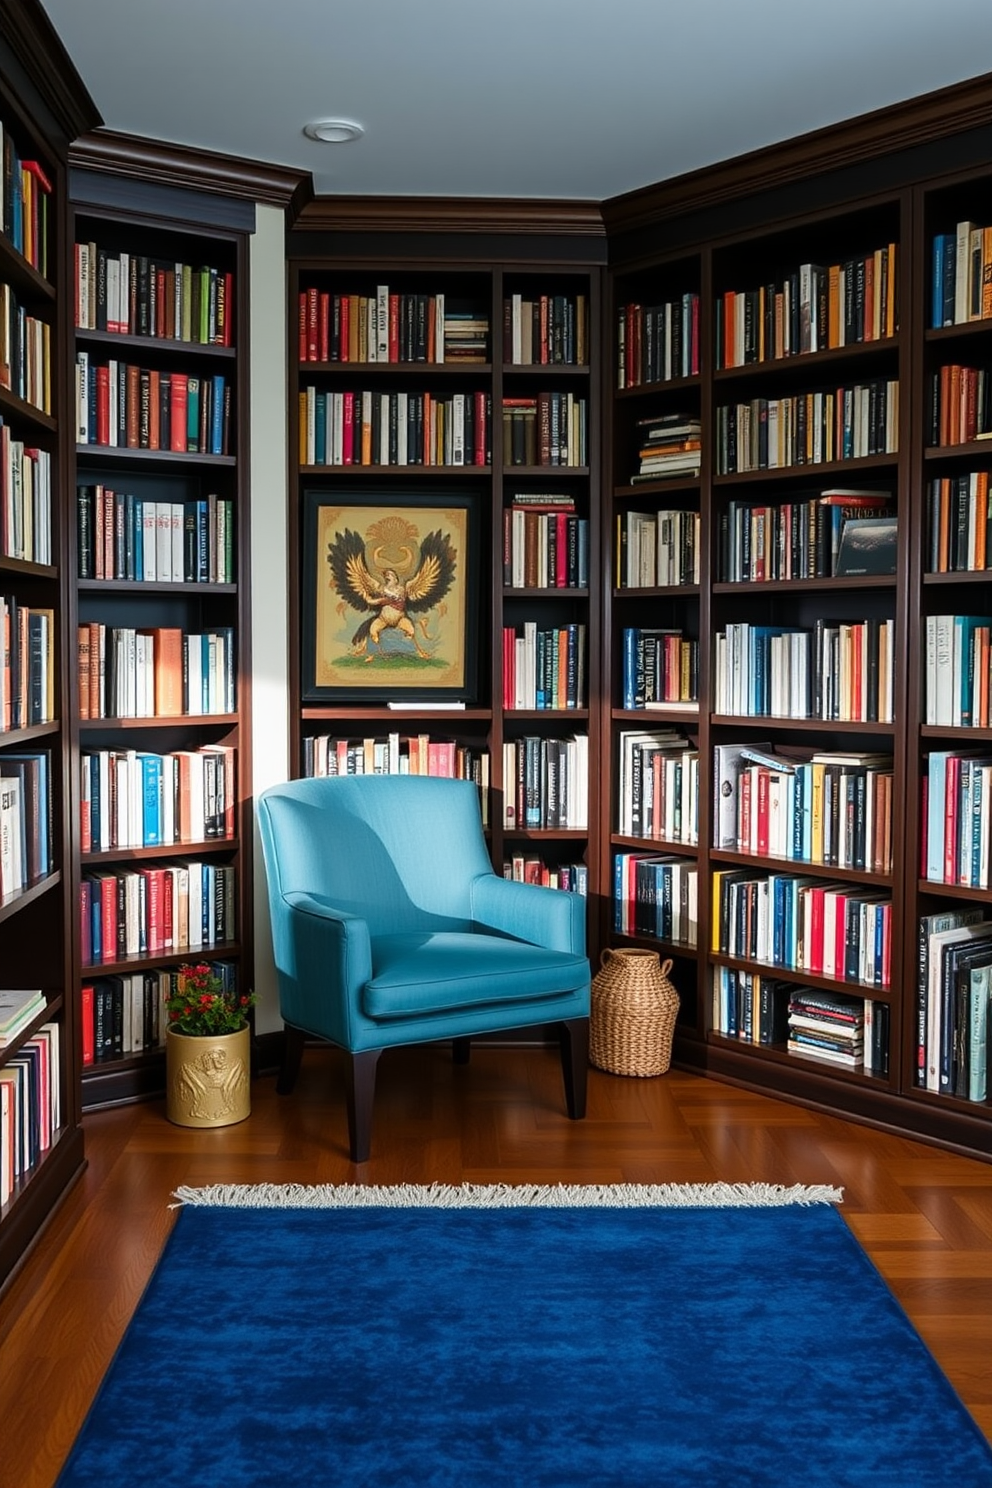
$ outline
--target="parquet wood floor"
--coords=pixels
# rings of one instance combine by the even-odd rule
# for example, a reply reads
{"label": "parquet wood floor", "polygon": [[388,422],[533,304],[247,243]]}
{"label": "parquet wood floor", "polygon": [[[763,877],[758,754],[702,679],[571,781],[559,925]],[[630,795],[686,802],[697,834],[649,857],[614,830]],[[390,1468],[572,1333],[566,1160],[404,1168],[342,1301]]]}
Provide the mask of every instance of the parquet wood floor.
{"label": "parquet wood floor", "polygon": [[[830,1183],[844,1188],[843,1213],[986,1435],[992,1440],[992,1165],[678,1071],[647,1081],[590,1072],[588,1118],[577,1124],[565,1119],[558,1056],[553,1050],[476,1047],[469,1067],[453,1067],[448,1050],[440,1047],[387,1053],[380,1061],[371,1162],[357,1170],[348,1163],[340,1059],[332,1050],[308,1050],[296,1091],[279,1098],[271,1075],[254,1081],[252,1116],[239,1126],[198,1133],[171,1126],[161,1101],[90,1114],[85,1121],[88,1168],[0,1301],[0,1485],[4,1488],[50,1488],[159,1255],[174,1219],[168,1198],[177,1185],[220,1182],[383,1183],[414,1182],[712,1182]],[[149,1410],[168,1411],[164,1400],[149,1402]]]}

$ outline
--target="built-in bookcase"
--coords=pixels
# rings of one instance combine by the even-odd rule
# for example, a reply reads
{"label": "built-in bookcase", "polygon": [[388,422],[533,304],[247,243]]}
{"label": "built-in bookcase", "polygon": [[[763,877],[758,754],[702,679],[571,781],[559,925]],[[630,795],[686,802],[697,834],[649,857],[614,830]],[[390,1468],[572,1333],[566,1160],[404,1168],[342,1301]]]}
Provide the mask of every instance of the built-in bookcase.
{"label": "built-in bookcase", "polygon": [[[604,633],[610,708],[610,824],[599,873],[612,898],[605,933],[614,944],[648,944],[673,957],[681,1000],[675,1056],[724,1077],[985,1151],[989,1133],[989,784],[992,779],[989,647],[992,628],[987,440],[992,379],[992,236],[981,213],[988,172],[978,166],[934,179],[934,157],[921,152],[900,176],[878,163],[872,192],[846,191],[840,178],[782,190],[767,221],[732,190],[702,235],[690,205],[662,211],[653,230],[644,207],[625,247],[620,213],[610,294],[611,500],[603,505],[612,599]],[[675,692],[673,658],[691,639],[698,651],[691,689]],[[684,357],[671,357],[671,328],[682,317]],[[697,944],[686,943],[686,906],[690,905]]]}
{"label": "built-in bookcase", "polygon": [[246,233],[211,224],[209,203],[199,209],[205,220],[184,222],[167,188],[136,187],[124,205],[102,177],[79,171],[73,175],[72,283],[75,332],[74,390],[76,477],[70,516],[74,590],[71,692],[76,719],[72,796],[78,829],[74,862],[74,982],[79,1001],[84,1105],[91,1106],[164,1089],[164,1000],[180,963],[206,960],[227,979],[247,989],[251,981],[250,677],[247,578],[248,539]]}
{"label": "built-in bookcase", "polygon": [[10,1277],[84,1163],[77,1055],[78,1027],[71,981],[68,765],[70,706],[67,687],[67,541],[61,500],[71,461],[66,294],[66,154],[70,135],[96,122],[93,105],[65,61],[41,70],[36,63],[53,37],[35,15],[15,0],[0,16],[0,595],[0,1002],[4,1002],[4,1033],[0,1041],[0,1287]]}
{"label": "built-in bookcase", "polygon": [[[293,769],[298,773],[401,771],[464,775],[477,781],[496,871],[587,894],[598,812],[597,747],[598,616],[589,598],[599,557],[598,460],[599,271],[595,264],[539,263],[496,261],[482,248],[457,263],[421,253],[411,236],[397,258],[397,238],[365,243],[356,257],[315,250],[318,208],[306,210],[290,240],[290,319],[297,394],[291,408],[294,554]],[[359,592],[348,592],[331,552],[348,532],[372,585],[394,576],[409,586],[434,531],[455,552],[451,584],[434,607],[409,613],[414,635],[397,623],[371,627]]]}

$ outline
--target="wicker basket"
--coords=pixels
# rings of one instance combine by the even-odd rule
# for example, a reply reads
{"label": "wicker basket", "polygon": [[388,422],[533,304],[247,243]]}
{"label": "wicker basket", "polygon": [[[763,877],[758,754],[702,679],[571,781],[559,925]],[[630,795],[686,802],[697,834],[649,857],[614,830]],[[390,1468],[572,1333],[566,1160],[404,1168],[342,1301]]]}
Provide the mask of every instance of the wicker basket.
{"label": "wicker basket", "polygon": [[668,976],[672,963],[670,959],[661,964],[658,953],[650,950],[605,948],[601,956],[601,967],[591,983],[590,1061],[600,1069],[620,1075],[657,1076],[669,1069],[679,997]]}

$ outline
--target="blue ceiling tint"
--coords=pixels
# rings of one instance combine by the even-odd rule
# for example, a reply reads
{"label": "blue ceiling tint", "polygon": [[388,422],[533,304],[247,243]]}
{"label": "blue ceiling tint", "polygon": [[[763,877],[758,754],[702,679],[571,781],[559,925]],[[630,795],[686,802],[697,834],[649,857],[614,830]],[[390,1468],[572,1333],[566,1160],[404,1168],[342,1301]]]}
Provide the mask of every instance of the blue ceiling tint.
{"label": "blue ceiling tint", "polygon": [[[987,0],[833,0],[826,11],[819,0],[698,0],[688,7],[669,0],[502,0],[498,7],[468,0],[278,0],[174,0],[159,7],[127,0],[45,0],[45,7],[109,128],[312,172],[318,193],[603,199],[992,70],[992,9]],[[367,131],[357,143],[336,146],[311,142],[301,133],[306,122],[327,117],[354,119]]]}

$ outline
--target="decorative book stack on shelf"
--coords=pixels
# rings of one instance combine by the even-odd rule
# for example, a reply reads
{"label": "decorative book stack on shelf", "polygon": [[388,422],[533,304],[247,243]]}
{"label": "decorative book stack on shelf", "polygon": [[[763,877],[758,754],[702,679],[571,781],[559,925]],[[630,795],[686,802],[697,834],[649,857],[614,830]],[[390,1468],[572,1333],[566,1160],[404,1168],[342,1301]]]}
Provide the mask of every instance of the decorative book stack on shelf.
{"label": "decorative book stack on shelf", "polygon": [[21,0],[12,0],[0,14],[0,1288],[8,1280],[84,1163],[78,1082],[78,1024],[71,980],[71,813],[66,794],[71,710],[64,661],[70,629],[63,582],[70,548],[61,508],[70,465],[72,413],[64,371],[69,361],[64,265],[66,234],[66,158],[69,138],[97,122],[96,111],[58,45],[50,53],[61,60],[41,67],[32,48],[45,55],[55,36]]}
{"label": "decorative book stack on shelf", "polygon": [[90,1106],[164,1089],[165,1000],[183,960],[208,960],[234,986],[251,983],[247,532],[245,232],[212,225],[209,196],[202,203],[203,224],[175,225],[169,188],[132,187],[133,211],[118,191],[111,206],[102,175],[83,170],[73,176],[76,445],[76,489],[73,507],[76,626],[72,693],[80,743],[72,783],[79,830],[74,978],[81,1006],[84,1104]]}
{"label": "decorative book stack on shelf", "polygon": [[592,469],[598,457],[598,421],[591,417],[599,300],[597,267],[503,265],[480,238],[477,257],[453,263],[409,250],[396,262],[390,244],[344,259],[321,229],[321,204],[305,209],[290,238],[290,302],[298,311],[298,379],[291,436],[298,463],[293,502],[296,540],[294,769],[305,774],[400,771],[453,774],[477,781],[495,867],[507,875],[585,894],[598,798],[590,764],[590,680],[598,655],[598,616],[590,612],[590,579],[598,552],[599,515]]}

